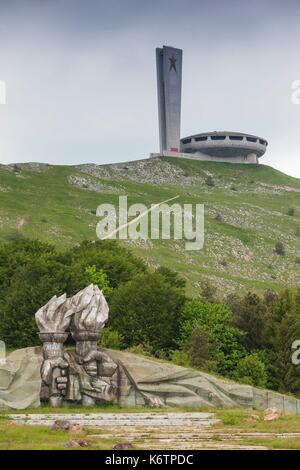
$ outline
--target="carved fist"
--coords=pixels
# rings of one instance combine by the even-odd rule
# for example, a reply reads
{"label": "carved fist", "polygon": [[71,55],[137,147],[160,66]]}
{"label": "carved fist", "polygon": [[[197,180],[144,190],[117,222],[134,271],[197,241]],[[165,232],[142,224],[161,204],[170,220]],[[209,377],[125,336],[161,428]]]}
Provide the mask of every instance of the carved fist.
{"label": "carved fist", "polygon": [[67,373],[68,363],[62,357],[53,358],[44,360],[41,370],[41,375],[43,382],[51,388],[51,393],[56,392],[54,391],[59,391],[63,394],[65,394],[68,379],[67,378]]}
{"label": "carved fist", "polygon": [[91,350],[82,360],[83,365],[84,363],[84,368],[89,375],[93,377],[111,377],[115,372],[117,368],[117,364],[105,353],[99,350]]}

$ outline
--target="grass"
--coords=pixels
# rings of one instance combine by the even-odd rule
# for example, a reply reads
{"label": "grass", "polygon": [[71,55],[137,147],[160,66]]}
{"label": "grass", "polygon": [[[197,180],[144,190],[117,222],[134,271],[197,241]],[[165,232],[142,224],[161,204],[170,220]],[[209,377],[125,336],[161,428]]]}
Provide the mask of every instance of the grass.
{"label": "grass", "polygon": [[[235,431],[239,430],[240,432],[245,431],[265,432],[276,433],[287,433],[300,432],[300,415],[293,415],[289,414],[283,415],[280,419],[272,421],[263,421],[263,412],[257,410],[237,409],[226,410],[217,410],[216,414],[221,422],[215,426],[220,427],[226,426],[229,433],[233,428]],[[250,423],[246,421],[246,418],[251,415],[255,415],[259,418],[257,422]]]}
{"label": "grass", "polygon": [[[128,195],[128,203],[141,203],[148,205],[178,195],[178,203],[203,203],[205,207],[205,249],[198,251],[185,251],[184,241],[153,240],[147,243],[133,241],[123,242],[152,266],[162,264],[178,271],[188,282],[188,294],[193,295],[199,291],[199,283],[204,279],[210,280],[223,293],[239,289],[260,291],[270,288],[278,290],[284,285],[295,286],[300,282],[300,266],[295,261],[299,255],[299,237],[295,233],[300,224],[300,180],[286,175],[270,167],[262,165],[238,165],[171,158],[163,158],[176,171],[183,170],[185,176],[196,178],[193,184],[176,183],[154,184],[129,180],[125,172],[117,177],[101,178],[84,174],[78,168],[71,166],[49,166],[39,173],[32,171],[28,165],[23,165],[18,173],[4,171],[0,166],[0,240],[7,240],[22,236],[39,239],[52,243],[60,249],[65,249],[85,239],[96,239],[95,229],[98,219],[95,214],[98,205],[105,202],[118,205],[119,191]],[[70,176],[89,178],[103,186],[103,190],[96,192],[72,185],[69,181]],[[274,253],[275,243],[280,240],[285,244],[286,256],[279,256]],[[205,182],[207,173],[211,173],[216,186],[208,187]],[[286,214],[291,207],[295,209],[294,217]],[[218,212],[221,216],[220,220],[214,219]]]}
{"label": "grass", "polygon": [[[272,436],[268,437],[260,436],[255,436],[256,433],[270,433],[274,434],[295,433],[300,433],[300,415],[292,415],[286,414],[277,420],[271,421],[263,421],[263,412],[255,410],[250,411],[243,409],[235,409],[233,410],[218,410],[216,413],[221,422],[213,427],[217,429],[222,429],[222,433],[238,435],[247,432],[255,435],[247,437],[241,436],[241,438],[238,442],[239,445],[245,445],[264,446],[270,449],[284,449],[291,450],[300,449],[300,437],[276,437]],[[257,422],[250,423],[246,421],[246,417],[254,415],[259,418]],[[220,436],[220,434],[215,435]]]}
{"label": "grass", "polygon": [[[290,437],[276,437],[276,434],[300,432],[300,415],[285,415],[274,421],[263,421],[263,412],[249,409],[217,409],[213,410],[220,422],[204,430],[208,430],[207,445],[211,442],[222,448],[222,444],[237,446],[263,446],[269,449],[300,449],[300,438]],[[85,429],[81,434],[73,434],[67,431],[52,431],[49,426],[29,426],[13,423],[6,414],[2,413],[0,418],[0,450],[30,450],[61,450],[66,449],[66,443],[72,439],[83,439],[89,443],[89,447],[78,449],[105,450],[111,450],[117,443],[125,441],[127,436],[120,437],[119,429],[115,430],[118,436],[113,437],[114,430],[109,430],[107,435],[106,429]],[[148,448],[147,440],[153,441],[156,433],[160,433],[164,429],[154,428],[143,428],[140,433],[133,441],[134,449]],[[135,408],[121,409],[112,405],[88,409],[89,412],[101,411],[128,412],[133,412],[147,411]],[[161,412],[208,411],[204,409],[187,408],[163,409],[148,409],[148,411]],[[69,407],[69,412],[88,412],[84,407]],[[256,422],[249,424],[245,419],[251,415],[255,415],[259,418]],[[44,413],[53,412],[53,408],[43,407],[38,411]],[[67,411],[62,408],[54,411],[58,413]],[[197,432],[194,427],[192,433],[197,439]],[[26,410],[28,414],[34,413],[38,410]],[[261,433],[269,433],[269,436],[258,435]],[[245,436],[245,432],[252,435]]]}
{"label": "grass", "polygon": [[[16,424],[12,423],[8,420],[0,420],[0,450],[66,450],[66,446],[67,442],[73,439],[82,439],[89,442],[88,433],[85,432],[75,435],[67,431],[52,431],[49,427],[43,426],[29,426]],[[99,438],[94,440],[91,446],[84,448],[80,448],[80,450],[86,449],[101,450],[111,450],[121,439],[103,439]]]}

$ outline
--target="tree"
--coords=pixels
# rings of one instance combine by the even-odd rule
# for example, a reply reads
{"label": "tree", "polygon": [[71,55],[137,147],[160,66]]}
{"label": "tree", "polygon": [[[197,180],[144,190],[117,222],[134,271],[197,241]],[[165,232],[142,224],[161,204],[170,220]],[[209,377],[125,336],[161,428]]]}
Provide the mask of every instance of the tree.
{"label": "tree", "polygon": [[246,354],[242,343],[242,339],[244,335],[242,331],[232,325],[232,315],[229,309],[225,305],[211,303],[201,300],[194,299],[187,302],[183,312],[183,319],[181,327],[181,345],[184,346],[192,335],[197,324],[204,328],[210,333],[211,337],[215,344],[215,348],[214,355],[218,359],[217,370],[220,374],[231,377],[240,359]]}
{"label": "tree", "polygon": [[112,289],[110,288],[108,279],[106,274],[102,269],[98,270],[97,269],[95,265],[91,266],[87,266],[85,269],[85,273],[87,278],[87,282],[90,283],[97,285],[99,288],[103,293],[105,297],[109,297],[112,293]]}
{"label": "tree", "polygon": [[35,240],[20,239],[7,243],[0,243],[0,338],[6,342],[7,347],[24,347],[39,344],[39,340],[34,315],[36,311],[54,295],[60,295],[65,292],[70,296],[82,289],[89,283],[94,282],[109,296],[111,287],[115,288],[131,279],[137,274],[146,270],[144,263],[136,257],[127,249],[112,241],[85,242],[66,252],[58,252],[54,246]]}
{"label": "tree", "polygon": [[239,363],[238,363],[235,375],[236,379],[254,386],[266,387],[267,383],[267,374],[266,367],[264,363],[256,353],[243,357]]}
{"label": "tree", "polygon": [[165,278],[169,283],[175,287],[180,288],[185,288],[186,284],[186,280],[179,276],[177,272],[172,270],[167,267],[163,266],[161,266],[155,271],[158,273],[165,277]]}
{"label": "tree", "polygon": [[264,326],[265,322],[265,314],[266,310],[264,302],[258,295],[249,292],[243,297],[232,295],[227,297],[227,303],[233,314],[233,324],[238,328],[246,333],[243,339],[243,343],[248,351],[254,351],[259,349],[262,347]]}
{"label": "tree", "polygon": [[50,299],[54,295],[60,295],[64,293],[73,294],[85,286],[85,282],[84,273],[72,270],[69,266],[64,265],[51,256],[42,257],[32,258],[27,264],[20,267],[11,279],[11,283],[4,298],[0,301],[0,309],[1,313],[0,322],[0,335],[8,347],[25,347],[39,344],[39,339],[34,315],[36,311]]}
{"label": "tree", "polygon": [[182,289],[175,287],[163,276],[158,272],[151,273],[149,272],[140,274],[126,284],[122,285],[114,292],[111,302],[109,325],[123,336],[124,341],[124,345],[128,347],[141,344],[150,343],[153,353],[157,353],[159,350],[166,351],[175,347],[179,334],[183,305],[184,307],[185,297]]}
{"label": "tree", "polygon": [[279,390],[283,392],[291,392],[299,396],[300,394],[300,370],[299,365],[292,363],[292,355],[293,351],[292,346],[294,342],[300,339],[300,307],[285,315],[280,325],[278,339],[277,372],[279,372]]}
{"label": "tree", "polygon": [[293,341],[300,339],[300,308],[297,291],[295,292],[287,289],[278,294],[267,304],[266,321],[263,338],[264,340],[263,346],[268,362],[269,382],[268,387],[284,392],[293,391],[295,394],[300,392],[299,374],[298,367],[293,364],[291,358]]}
{"label": "tree", "polygon": [[143,261],[139,258],[135,256],[126,248],[120,245],[117,241],[111,240],[99,240],[95,241],[85,241],[70,250],[66,254],[66,256],[71,258],[72,264],[75,268],[78,264],[80,270],[80,266],[95,266],[97,270],[101,270],[106,274],[110,287],[114,289],[121,284],[126,282],[133,278],[136,274],[146,271],[146,267]]}
{"label": "tree", "polygon": [[215,370],[218,362],[221,358],[220,352],[218,355],[215,343],[209,330],[204,327],[200,324],[196,322],[192,333],[188,339],[185,348],[188,353],[190,363],[193,367],[201,369],[210,370]]}

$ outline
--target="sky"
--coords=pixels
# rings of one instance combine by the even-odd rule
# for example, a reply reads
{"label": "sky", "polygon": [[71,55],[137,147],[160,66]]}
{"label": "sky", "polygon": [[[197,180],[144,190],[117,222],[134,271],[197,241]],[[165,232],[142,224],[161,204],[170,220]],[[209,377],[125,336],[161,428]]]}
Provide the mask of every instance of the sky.
{"label": "sky", "polygon": [[300,98],[292,103],[293,85],[300,86],[300,37],[300,2],[296,0],[247,0],[148,0],[0,0],[0,80],[6,84],[6,104],[0,104],[0,163],[35,161],[57,164],[75,164],[87,162],[104,163],[133,160],[148,157],[149,153],[158,151],[158,130],[155,49],[165,44],[183,49],[182,136],[216,130],[226,130],[252,133],[268,140],[269,144],[267,152],[260,161],[293,176],[300,177]]}

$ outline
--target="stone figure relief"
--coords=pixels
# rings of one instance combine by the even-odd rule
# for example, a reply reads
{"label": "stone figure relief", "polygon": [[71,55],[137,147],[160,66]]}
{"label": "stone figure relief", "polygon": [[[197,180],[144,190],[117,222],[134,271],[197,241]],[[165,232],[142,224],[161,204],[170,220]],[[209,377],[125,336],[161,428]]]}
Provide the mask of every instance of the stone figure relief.
{"label": "stone figure relief", "polygon": [[[124,370],[103,351],[99,350],[97,344],[104,326],[108,318],[109,309],[105,297],[96,285],[91,284],[87,287],[72,297],[67,298],[66,293],[59,297],[54,296],[48,303],[37,311],[35,316],[39,331],[39,336],[43,344],[43,361],[41,369],[42,388],[41,393],[41,399],[49,402],[51,406],[60,406],[64,400],[79,401],[85,406],[92,406],[98,401],[114,401],[121,389],[131,384]],[[70,332],[75,342],[75,351],[64,351],[64,344],[68,337]]]}
{"label": "stone figure relief", "polygon": [[58,406],[62,403],[66,390],[68,364],[64,359],[64,343],[68,337],[68,330],[73,312],[71,305],[71,299],[67,299],[66,293],[59,297],[54,296],[48,303],[37,311],[35,315],[36,320],[39,330],[39,336],[43,344],[43,353],[44,359],[41,370],[43,389],[48,391],[49,402],[53,406]]}
{"label": "stone figure relief", "polygon": [[[108,316],[109,309],[104,296],[97,286],[92,284],[68,299],[66,294],[59,297],[54,296],[48,303],[37,311],[36,318],[40,338],[43,344],[42,348],[27,348],[13,352],[5,365],[0,368],[0,406],[24,409],[31,405],[38,406],[40,401],[48,401],[51,406],[60,406],[64,401],[79,402],[86,406],[107,402],[116,402],[122,406],[145,406],[156,407],[167,406],[248,407],[258,409],[274,407],[293,413],[300,413],[300,399],[226,380],[198,370],[186,368],[169,363],[163,363],[124,351],[98,349],[97,344]],[[65,343],[70,333],[75,341],[75,349],[66,348]],[[5,386],[8,374],[10,378],[9,384]]]}

